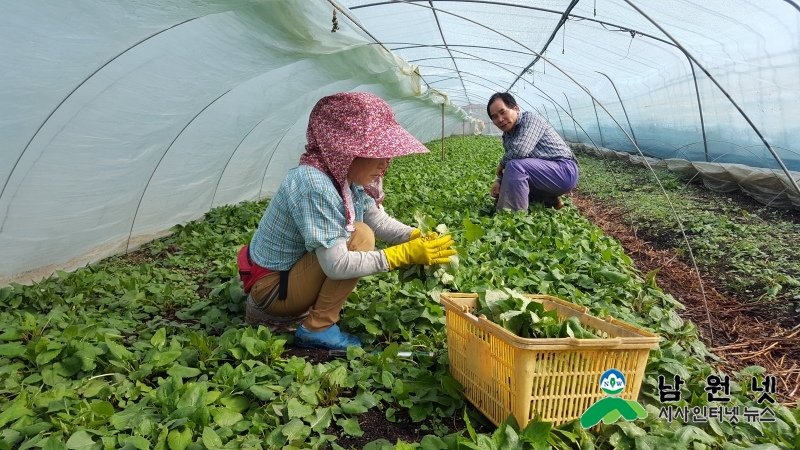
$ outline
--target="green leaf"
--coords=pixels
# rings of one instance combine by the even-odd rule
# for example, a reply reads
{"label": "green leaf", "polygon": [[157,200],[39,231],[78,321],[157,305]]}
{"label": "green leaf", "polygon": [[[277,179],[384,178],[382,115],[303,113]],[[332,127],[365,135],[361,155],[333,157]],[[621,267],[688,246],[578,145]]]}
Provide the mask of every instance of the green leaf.
{"label": "green leaf", "polygon": [[310,435],[310,428],[304,424],[302,420],[298,419],[293,419],[281,428],[281,432],[290,442],[299,440],[303,440]]}
{"label": "green leaf", "polygon": [[36,358],[36,362],[38,365],[42,365],[46,364],[50,362],[54,359],[61,353],[62,349],[58,348],[53,350],[48,350],[38,354]]}
{"label": "green leaf", "polygon": [[469,218],[465,217],[462,222],[464,229],[464,236],[467,242],[473,242],[479,239],[484,236],[485,230],[481,226],[473,224]]}
{"label": "green leaf", "polygon": [[176,429],[171,430],[168,435],[167,440],[170,450],[183,450],[187,447],[192,443],[192,433],[190,429],[183,427],[183,432]]}
{"label": "green leaf", "polygon": [[675,448],[675,441],[666,437],[641,435],[635,438],[636,448],[638,450],[661,450],[667,448]]}
{"label": "green leaf", "polygon": [[[12,328],[0,334],[0,341],[14,341],[22,339],[23,334],[21,331],[15,328]],[[1,353],[0,356],[4,356]]]}
{"label": "green leaf", "polygon": [[680,442],[686,444],[691,442],[698,441],[712,446],[717,440],[703,430],[695,426],[690,425],[686,425],[675,431],[675,439]]}
{"label": "green leaf", "polygon": [[545,442],[550,434],[552,423],[534,420],[529,422],[521,433],[521,435],[527,442]]}
{"label": "green leaf", "polygon": [[67,448],[60,438],[53,435],[49,436],[44,442],[42,446],[42,450],[66,450]]}
{"label": "green leaf", "polygon": [[367,391],[362,389],[360,389],[354,400],[367,408],[371,408],[377,406],[378,403],[374,395]]}
{"label": "green leaf", "polygon": [[11,342],[4,344],[0,344],[0,356],[13,357],[19,356],[25,353],[27,347],[18,342]]}
{"label": "green leaf", "polygon": [[463,419],[464,421],[470,437],[473,442],[475,442],[477,438],[476,433],[470,422],[468,417],[466,408],[465,407],[463,415]]}
{"label": "green leaf", "polygon": [[31,425],[25,426],[19,429],[22,435],[29,437],[35,436],[46,431],[50,430],[54,426],[49,422],[37,422]]}
{"label": "green leaf", "polygon": [[207,403],[207,388],[205,384],[201,383],[187,383],[185,392],[176,403],[177,408],[181,408],[205,406]]}
{"label": "green leaf", "polygon": [[89,398],[96,396],[105,388],[109,386],[108,383],[100,379],[97,379],[90,381],[86,388],[84,389],[83,394],[84,397]]}
{"label": "green leaf", "polygon": [[100,402],[96,402],[91,405],[91,410],[95,413],[99,415],[106,416],[112,416],[115,412],[113,405],[107,401],[102,401]]}
{"label": "green leaf", "polygon": [[249,387],[250,392],[260,400],[265,401],[269,401],[274,399],[276,395],[275,391],[266,387],[259,385],[253,385]]}
{"label": "green leaf", "polygon": [[125,441],[125,445],[130,445],[134,447],[139,450],[149,450],[150,444],[148,440],[141,436],[132,436]]}
{"label": "green leaf", "polygon": [[631,278],[627,275],[612,269],[603,269],[596,272],[599,275],[609,281],[616,284],[623,284],[627,283]]}
{"label": "green leaf", "polygon": [[413,405],[409,409],[409,415],[413,422],[420,422],[426,419],[433,411],[433,404],[428,402],[424,403],[417,403]]}
{"label": "green leaf", "polygon": [[221,439],[213,429],[209,427],[204,427],[203,431],[202,438],[203,445],[209,449],[220,448],[223,444]]}
{"label": "green leaf", "polygon": [[19,396],[11,405],[11,406],[0,414],[0,428],[11,422],[16,420],[24,416],[28,416],[32,415],[32,411],[25,406],[23,397]]}
{"label": "green leaf", "polygon": [[360,317],[356,319],[365,327],[367,332],[373,335],[379,336],[383,334],[383,332],[380,327],[380,323],[372,319]]}
{"label": "green leaf", "polygon": [[298,418],[302,418],[309,415],[313,412],[313,408],[307,405],[301,403],[295,398],[291,398],[287,404],[287,412],[290,419]]}
{"label": "green leaf", "polygon": [[425,435],[420,442],[422,450],[447,450],[448,448],[447,444],[440,437],[433,435]]}
{"label": "green leaf", "polygon": [[239,413],[230,409],[224,408],[211,409],[211,414],[214,419],[215,423],[222,427],[230,427],[243,420],[243,416]]}
{"label": "green leaf", "polygon": [[479,434],[477,437],[477,441],[476,443],[478,447],[485,450],[499,450],[495,444],[490,437],[484,434]]}
{"label": "green leaf", "polygon": [[395,446],[391,444],[392,443],[385,439],[378,439],[373,441],[366,444],[361,450],[394,450]]}
{"label": "green leaf", "polygon": [[169,350],[167,351],[161,351],[153,354],[152,358],[150,362],[156,367],[161,367],[171,363],[178,359],[182,353],[180,350]]}
{"label": "green leaf", "polygon": [[66,443],[66,448],[73,450],[77,450],[84,449],[89,450],[95,443],[88,432],[84,430],[79,430],[70,436]]}
{"label": "green leaf", "polygon": [[199,369],[190,367],[183,366],[179,364],[175,364],[175,365],[166,371],[171,376],[179,378],[192,378],[198,376],[201,372]]}
{"label": "green leaf", "polygon": [[387,371],[383,371],[381,374],[381,378],[383,386],[388,389],[395,385],[395,380],[394,376],[391,372]]}
{"label": "green leaf", "polygon": [[461,398],[461,393],[463,390],[463,385],[454,378],[448,375],[444,375],[440,378],[442,389],[445,393],[455,399]]}
{"label": "green leaf", "polygon": [[361,414],[367,412],[368,408],[356,401],[350,400],[346,400],[341,403],[341,407],[343,412],[347,414]]}
{"label": "green leaf", "polygon": [[124,347],[109,339],[106,339],[105,343],[111,353],[119,360],[124,361],[132,359],[133,354]]}
{"label": "green leaf", "polygon": [[625,434],[626,436],[631,437],[646,436],[646,431],[638,426],[630,422],[620,422],[616,424]]}
{"label": "green leaf", "polygon": [[326,407],[324,408],[317,408],[314,412],[313,416],[309,420],[310,425],[313,430],[319,433],[323,432],[329,427],[333,417],[332,413],[330,408]]}
{"label": "green leaf", "polygon": [[356,437],[360,437],[363,436],[364,432],[359,425],[358,420],[354,417],[347,419],[340,419],[337,421],[337,425],[341,426],[344,432],[348,435]]}
{"label": "green leaf", "polygon": [[162,327],[157,330],[154,334],[150,340],[151,345],[158,349],[160,349],[165,345],[166,341],[166,329]]}
{"label": "green leaf", "polygon": [[298,393],[301,399],[310,404],[315,406],[319,404],[319,400],[317,397],[317,393],[320,388],[319,382],[308,384],[301,386]]}

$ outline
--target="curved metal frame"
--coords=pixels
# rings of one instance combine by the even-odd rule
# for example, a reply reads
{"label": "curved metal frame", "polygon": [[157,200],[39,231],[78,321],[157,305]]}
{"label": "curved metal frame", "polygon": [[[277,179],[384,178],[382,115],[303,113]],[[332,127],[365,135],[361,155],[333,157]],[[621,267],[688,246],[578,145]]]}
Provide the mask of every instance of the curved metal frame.
{"label": "curved metal frame", "polygon": [[777,161],[786,175],[789,181],[795,189],[800,196],[800,187],[784,164],[782,160],[775,151],[749,117],[733,99],[730,95],[697,59],[693,56],[670,34],[660,25],[629,0],[623,0],[627,3],[655,26],[670,39],[675,43],[675,45],[703,71],[739,112],[762,141],[769,151]]}
{"label": "curved metal frame", "polygon": [[570,113],[570,117],[572,118],[573,122],[576,140],[578,139],[578,134],[576,126],[576,121],[574,117],[574,114],[572,110],[571,105],[566,94],[567,93],[562,92],[564,95],[569,107]]}
{"label": "curved metal frame", "polygon": [[[73,88],[56,106],[48,115],[30,139],[14,163],[10,172],[0,191],[0,197],[1,199],[19,163],[31,144],[38,134],[50,119],[60,108],[76,91],[101,70],[120,57],[124,54],[141,44],[158,35],[184,24],[205,16],[198,16],[178,23],[154,33],[130,46],[101,65]],[[0,225],[0,233],[3,229],[8,216],[8,208]],[[8,206],[10,209],[10,201]]]}
{"label": "curved metal frame", "polygon": [[707,139],[704,124],[704,119],[702,110],[702,106],[696,74],[694,69],[694,65],[691,59],[689,59],[689,63],[692,73],[698,103],[699,113],[700,122],[706,160],[708,163],[709,157]]}
{"label": "curved metal frame", "polygon": [[184,126],[181,130],[175,137],[159,159],[159,160],[152,172],[143,190],[136,208],[132,221],[128,239],[126,243],[126,248],[125,253],[127,254],[132,236],[133,229],[135,225],[135,221],[142,202],[150,183],[162,161],[173,145],[186,129],[208,108],[221,98],[231,91],[231,88],[216,98],[204,107],[189,121]]}
{"label": "curved metal frame", "polygon": [[603,138],[602,129],[600,125],[599,118],[598,113],[597,115],[596,104],[593,98],[592,103],[597,121],[598,129],[600,136],[601,143],[601,147],[605,147]]}
{"label": "curved metal frame", "polygon": [[261,120],[247,132],[234,149],[229,156],[222,170],[215,186],[214,192],[211,199],[210,208],[214,208],[214,201],[223,176],[228,166],[238,149],[247,137],[260,125],[266,120],[266,116],[265,118]]}
{"label": "curved metal frame", "polygon": [[621,105],[632,136],[634,141],[636,141],[635,133],[634,132],[628,115],[622,99],[619,92],[616,87],[614,82],[610,77],[603,73],[598,71],[594,71],[606,77],[611,83],[616,93]]}
{"label": "curved metal frame", "polygon": [[793,6],[796,10],[797,9],[799,13],[800,11],[800,5],[799,5],[792,0],[783,0]]}
{"label": "curved metal frame", "polygon": [[[442,41],[450,56],[457,74],[459,74],[459,78],[461,78],[458,66],[450,51],[446,40],[438,17],[436,8],[434,8],[431,0],[429,0],[429,3],[442,39]],[[464,84],[463,85],[463,80],[460,80],[462,85],[463,90],[468,103],[471,103],[468,93]],[[444,115],[444,104],[442,104],[442,115]]]}

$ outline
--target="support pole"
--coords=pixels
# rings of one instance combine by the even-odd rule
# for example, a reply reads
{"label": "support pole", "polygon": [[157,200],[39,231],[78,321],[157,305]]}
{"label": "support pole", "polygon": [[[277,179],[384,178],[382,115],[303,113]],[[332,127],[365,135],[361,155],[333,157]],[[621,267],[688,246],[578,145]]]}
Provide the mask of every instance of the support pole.
{"label": "support pole", "polygon": [[698,85],[693,63],[691,59],[687,57],[689,60],[690,66],[692,71],[694,82],[698,103],[700,121],[703,140],[706,161],[709,162],[710,160],[708,150],[706,135],[704,125],[704,120],[702,111],[701,98],[700,98]]}
{"label": "support pole", "polygon": [[623,110],[625,116],[629,126],[633,140],[638,148],[638,142],[636,138],[629,119],[626,109],[619,93],[613,81],[610,77],[603,73],[598,71],[596,71],[607,78],[611,83],[617,95]]}
{"label": "support pole", "polygon": [[593,107],[595,112],[599,133],[600,133],[601,147],[605,147],[603,140],[602,130],[600,125],[599,118],[598,113],[597,115],[596,104],[594,98],[592,98]]}
{"label": "support pole", "polygon": [[442,163],[445,160],[444,143],[444,103],[442,103],[442,124],[441,145],[441,159]]}
{"label": "support pole", "polygon": [[563,93],[568,104],[568,106],[570,110],[570,115],[573,120],[573,125],[575,133],[576,140],[575,142],[579,141],[578,140],[578,136],[576,122],[573,111],[572,110],[571,105],[566,94],[567,93]]}

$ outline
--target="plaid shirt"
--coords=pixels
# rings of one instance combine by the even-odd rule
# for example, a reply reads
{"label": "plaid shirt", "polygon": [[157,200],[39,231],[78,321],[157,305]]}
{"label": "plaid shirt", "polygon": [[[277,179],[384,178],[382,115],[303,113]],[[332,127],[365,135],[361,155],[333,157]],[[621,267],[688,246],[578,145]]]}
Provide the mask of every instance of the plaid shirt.
{"label": "plaid shirt", "polygon": [[502,136],[505,153],[500,162],[503,167],[512,159],[534,158],[548,160],[567,159],[575,161],[574,155],[566,143],[558,134],[548,121],[541,116],[527,111],[519,114],[517,122],[512,130]]}
{"label": "plaid shirt", "polygon": [[[281,271],[289,270],[305,253],[313,253],[320,247],[330,248],[339,239],[349,240],[350,234],[345,228],[346,223],[344,202],[330,178],[318,169],[305,165],[291,168],[268,206],[250,243],[250,250],[253,260],[259,265],[270,270]],[[364,212],[375,206],[375,201],[367,195],[360,185],[350,185],[355,211],[355,221],[363,221]]]}

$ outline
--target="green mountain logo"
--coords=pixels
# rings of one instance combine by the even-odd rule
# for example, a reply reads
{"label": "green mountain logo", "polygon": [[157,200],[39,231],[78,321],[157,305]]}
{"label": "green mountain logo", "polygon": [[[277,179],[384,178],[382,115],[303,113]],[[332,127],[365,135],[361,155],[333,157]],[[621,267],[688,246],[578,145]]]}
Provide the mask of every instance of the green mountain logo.
{"label": "green mountain logo", "polygon": [[587,409],[580,418],[580,423],[583,428],[590,428],[596,425],[601,421],[607,425],[616,421],[621,417],[628,421],[632,421],[647,417],[647,411],[637,402],[633,400],[627,400],[617,397],[625,388],[626,384],[625,376],[619,371],[613,368],[606,371],[601,375],[599,383],[601,390],[609,396],[599,400]]}

